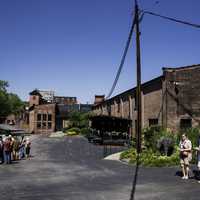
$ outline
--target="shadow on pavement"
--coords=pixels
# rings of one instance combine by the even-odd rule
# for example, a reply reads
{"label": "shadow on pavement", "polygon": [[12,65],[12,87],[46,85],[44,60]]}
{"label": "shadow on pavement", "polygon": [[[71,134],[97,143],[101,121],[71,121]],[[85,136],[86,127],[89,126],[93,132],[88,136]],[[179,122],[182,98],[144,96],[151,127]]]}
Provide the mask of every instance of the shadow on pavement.
{"label": "shadow on pavement", "polygon": [[139,157],[140,157],[138,153],[136,160],[136,164],[135,173],[133,181],[131,193],[130,198],[129,200],[135,200],[135,194],[138,177],[139,167],[140,163],[139,162]]}
{"label": "shadow on pavement", "polygon": [[182,171],[178,171],[175,173],[175,177],[176,176],[182,177],[183,176]]}
{"label": "shadow on pavement", "polygon": [[198,170],[193,170],[194,177],[196,180],[200,180],[200,171]]}

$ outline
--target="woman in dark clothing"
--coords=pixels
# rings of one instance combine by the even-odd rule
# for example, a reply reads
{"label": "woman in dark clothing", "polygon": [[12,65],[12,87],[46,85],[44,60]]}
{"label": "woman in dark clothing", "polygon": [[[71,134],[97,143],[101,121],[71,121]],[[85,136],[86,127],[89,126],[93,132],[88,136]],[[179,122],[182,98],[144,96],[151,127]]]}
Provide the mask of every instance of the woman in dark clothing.
{"label": "woman in dark clothing", "polygon": [[4,146],[2,136],[0,136],[0,159],[2,165],[4,162]]}

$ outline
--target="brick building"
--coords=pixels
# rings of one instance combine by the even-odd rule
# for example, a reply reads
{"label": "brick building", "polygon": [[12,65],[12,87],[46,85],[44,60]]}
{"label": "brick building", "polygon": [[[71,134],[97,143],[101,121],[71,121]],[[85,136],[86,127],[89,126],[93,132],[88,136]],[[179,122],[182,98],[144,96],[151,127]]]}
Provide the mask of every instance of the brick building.
{"label": "brick building", "polygon": [[91,105],[85,104],[77,104],[77,98],[75,97],[66,97],[54,96],[54,92],[50,91],[41,91],[36,89],[30,93],[29,102],[29,132],[34,133],[50,133],[58,130],[62,130],[65,126],[67,124],[68,116],[69,118],[69,113],[74,111],[81,112],[87,112],[91,110]]}
{"label": "brick building", "polygon": [[[200,63],[199,65],[195,65],[176,68],[163,68],[163,74],[155,79],[149,81],[142,84],[142,128],[147,127],[153,125],[160,125],[173,131],[178,131],[183,128],[196,127],[200,125]],[[136,102],[136,88],[133,88],[104,101],[99,102],[99,96],[97,96],[98,99],[94,101],[97,102],[93,107],[93,112],[95,115],[94,120],[96,116],[102,117],[102,121],[105,116],[113,117],[125,120],[131,120],[130,125],[130,133],[134,135],[136,128],[137,117]]]}

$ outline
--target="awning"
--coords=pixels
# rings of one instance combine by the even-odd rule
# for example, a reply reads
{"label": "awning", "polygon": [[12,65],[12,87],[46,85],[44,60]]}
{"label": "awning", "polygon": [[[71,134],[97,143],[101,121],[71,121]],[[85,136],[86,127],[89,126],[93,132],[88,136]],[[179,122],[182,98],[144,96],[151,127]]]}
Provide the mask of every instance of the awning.
{"label": "awning", "polygon": [[103,131],[112,131],[125,132],[129,132],[129,129],[131,125],[131,120],[129,119],[117,117],[106,116],[104,115],[100,115],[98,116],[92,116],[90,117],[91,123],[91,128],[92,128]]}
{"label": "awning", "polygon": [[27,133],[22,129],[16,128],[16,127],[5,124],[0,124],[0,135],[8,134],[13,135],[24,135]]}

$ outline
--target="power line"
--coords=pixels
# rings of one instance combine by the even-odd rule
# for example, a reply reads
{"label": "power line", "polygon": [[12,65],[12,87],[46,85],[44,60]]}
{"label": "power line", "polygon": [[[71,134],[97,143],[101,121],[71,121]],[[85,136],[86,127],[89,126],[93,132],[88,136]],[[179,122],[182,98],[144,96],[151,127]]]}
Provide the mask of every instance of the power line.
{"label": "power line", "polygon": [[116,86],[120,76],[122,69],[124,65],[124,64],[127,54],[130,44],[134,29],[136,20],[135,21],[135,17],[134,17],[131,27],[131,29],[129,33],[128,40],[127,40],[123,55],[118,69],[117,73],[112,86],[106,98],[107,99],[111,96]]}
{"label": "power line", "polygon": [[170,17],[161,15],[153,12],[147,11],[143,11],[143,15],[146,14],[148,14],[158,17],[169,20],[175,22],[190,26],[194,27],[195,28],[200,28],[200,25],[198,24],[196,24],[185,21]]}

